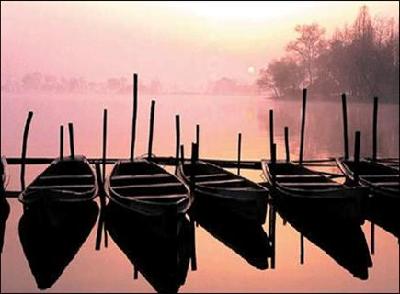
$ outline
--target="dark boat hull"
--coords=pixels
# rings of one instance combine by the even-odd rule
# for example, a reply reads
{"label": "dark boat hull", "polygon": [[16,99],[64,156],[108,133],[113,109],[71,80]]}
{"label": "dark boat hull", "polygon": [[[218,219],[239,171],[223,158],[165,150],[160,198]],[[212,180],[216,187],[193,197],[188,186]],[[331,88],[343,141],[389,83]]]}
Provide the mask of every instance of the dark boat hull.
{"label": "dark boat hull", "polygon": [[131,162],[120,162],[115,165],[107,181],[106,185],[107,195],[114,204],[119,206],[132,217],[154,224],[148,228],[160,235],[169,235],[173,231],[176,236],[179,232],[180,226],[185,215],[191,204],[191,200],[186,186],[175,177],[156,164],[143,160],[139,160]]}
{"label": "dark boat hull", "polygon": [[35,206],[39,203],[62,202],[68,203],[89,201],[93,199],[97,196],[97,188],[96,177],[88,162],[84,156],[75,156],[75,158],[70,158],[56,159],[19,195],[19,201],[23,203],[26,208],[30,206]]}
{"label": "dark boat hull", "polygon": [[277,199],[282,202],[286,202],[296,206],[306,205],[308,207],[324,207],[324,212],[334,216],[339,213],[341,217],[359,222],[363,221],[362,215],[363,207],[365,204],[363,199],[366,197],[366,190],[358,187],[352,187],[334,182],[326,176],[320,174],[303,166],[297,164],[287,163],[271,164],[265,161],[262,164],[264,174],[266,178],[272,197]]}
{"label": "dark boat hull", "polygon": [[400,171],[388,166],[370,161],[361,161],[357,164],[351,161],[346,161],[341,158],[337,159],[337,165],[346,177],[348,182],[353,185],[362,186],[368,188],[373,197],[381,197],[387,200],[383,201],[391,201],[398,202],[400,198],[400,181],[399,172]]}
{"label": "dark boat hull", "polygon": [[[237,179],[243,181],[243,187],[235,187],[235,185],[230,186],[229,182],[225,185],[221,183],[223,186],[209,186],[200,184],[194,183],[194,191],[193,195],[196,201],[201,199],[208,203],[211,206],[217,206],[222,210],[237,215],[238,217],[247,221],[259,224],[265,224],[268,202],[268,190],[244,178],[228,172],[216,166],[209,164],[213,169],[217,169],[221,174],[225,174],[227,178],[233,180]],[[190,176],[185,171],[181,164],[177,172],[178,175],[190,188],[191,184]]]}

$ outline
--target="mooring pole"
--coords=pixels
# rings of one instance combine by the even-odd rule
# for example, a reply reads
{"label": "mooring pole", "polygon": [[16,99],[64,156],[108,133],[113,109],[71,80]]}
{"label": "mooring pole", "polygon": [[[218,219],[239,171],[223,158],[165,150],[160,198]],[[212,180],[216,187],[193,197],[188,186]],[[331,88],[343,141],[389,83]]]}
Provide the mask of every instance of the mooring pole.
{"label": "mooring pole", "polygon": [[270,157],[272,161],[272,150],[274,142],[274,138],[273,125],[273,111],[271,108],[269,111],[269,132],[270,150]]}
{"label": "mooring pole", "polygon": [[271,263],[271,268],[274,269],[275,269],[275,264],[276,240],[276,232],[275,234],[276,228],[276,210],[274,206],[273,205],[269,205],[269,232],[268,232],[271,239],[270,242],[270,246],[272,250]]}
{"label": "mooring pole", "polygon": [[104,175],[101,174],[99,161],[95,165],[96,175],[98,188],[98,193],[100,201],[100,213],[98,221],[96,237],[96,241],[95,250],[100,250],[103,229],[104,231],[104,237],[105,247],[107,247],[108,242],[107,237],[107,233],[105,225],[104,227],[105,219],[105,210],[104,210],[106,206],[106,193],[104,187]]}
{"label": "mooring pole", "polygon": [[69,122],[71,123],[68,123],[69,130],[70,144],[70,148],[71,158],[73,159],[75,158],[74,145],[74,136],[73,123]]}
{"label": "mooring pole", "polygon": [[341,97],[342,99],[342,109],[343,119],[343,123],[344,147],[344,159],[347,160],[348,160],[349,156],[348,145],[348,127],[347,108],[347,99],[345,94],[343,93]]}
{"label": "mooring pole", "polygon": [[305,87],[303,90],[302,110],[302,116],[301,129],[300,148],[299,164],[301,165],[303,162],[303,155],[304,137],[305,120],[306,110],[306,106],[307,90]]}
{"label": "mooring pole", "polygon": [[300,264],[304,264],[304,236],[305,235],[301,234],[300,239]]}
{"label": "mooring pole", "polygon": [[277,156],[276,154],[277,150],[275,142],[273,145],[272,143],[271,156],[271,163],[275,164],[277,160]]}
{"label": "mooring pole", "polygon": [[63,149],[64,141],[63,143],[64,133],[64,128],[62,124],[60,127],[60,153],[59,157],[60,155],[60,160],[62,160],[64,156],[63,153],[64,155]]}
{"label": "mooring pole", "polygon": [[21,174],[20,172],[21,189],[22,191],[25,190],[25,162],[27,150],[28,137],[29,133],[29,129],[31,121],[33,116],[33,112],[31,111],[29,111],[27,119],[25,125],[23,136],[22,148],[21,161]]}
{"label": "mooring pole", "polygon": [[238,155],[237,153],[238,159],[237,174],[240,175],[240,171],[241,157],[241,147],[242,135],[240,132],[238,135]]}
{"label": "mooring pole", "polygon": [[180,119],[179,115],[176,115],[176,121],[175,119],[176,125],[176,172],[179,164],[179,157],[180,139]]}
{"label": "mooring pole", "polygon": [[103,185],[105,181],[106,167],[106,156],[107,138],[107,127],[108,113],[107,109],[104,109],[103,114],[103,142],[102,159],[103,163],[102,168],[102,173]]}
{"label": "mooring pole", "polygon": [[286,156],[286,162],[289,163],[290,161],[290,157],[289,140],[289,128],[286,126],[284,129],[285,148]]}
{"label": "mooring pole", "polygon": [[137,110],[137,102],[138,82],[138,77],[137,73],[133,73],[133,102],[132,119],[131,138],[131,149],[130,160],[133,161],[134,159],[135,137],[136,139],[136,130]]}
{"label": "mooring pole", "polygon": [[192,143],[191,154],[191,158],[190,177],[190,189],[193,193],[194,192],[195,184],[196,169],[196,165],[198,158],[198,147],[196,143]]}
{"label": "mooring pole", "polygon": [[374,255],[375,251],[375,227],[374,222],[371,221],[370,224],[371,225],[370,230],[371,246],[371,254]]}
{"label": "mooring pole", "polygon": [[180,147],[181,161],[182,167],[184,164],[184,145],[181,145]]}
{"label": "mooring pole", "polygon": [[372,146],[372,160],[375,161],[376,161],[377,157],[377,126],[378,120],[377,122],[378,106],[378,97],[374,97],[373,104],[373,123],[372,128],[373,132],[372,141],[373,139]]}
{"label": "mooring pole", "polygon": [[200,139],[200,125],[198,124],[196,124],[196,139],[197,149],[198,155],[199,157],[199,153]]}
{"label": "mooring pole", "polygon": [[155,100],[152,100],[151,104],[150,119],[149,134],[148,151],[148,158],[151,159],[152,157],[153,140],[154,128],[154,118],[155,104]]}
{"label": "mooring pole", "polygon": [[190,221],[191,235],[191,255],[190,259],[191,263],[191,269],[192,271],[196,271],[197,269],[197,260],[196,249],[196,245],[195,228],[194,221],[191,217]]}
{"label": "mooring pole", "polygon": [[[360,131],[356,131],[355,134],[355,138],[354,161],[355,166],[357,167],[360,161]],[[358,178],[358,173],[357,175],[355,171],[355,175],[356,181]],[[357,169],[358,168],[354,169],[357,170]]]}

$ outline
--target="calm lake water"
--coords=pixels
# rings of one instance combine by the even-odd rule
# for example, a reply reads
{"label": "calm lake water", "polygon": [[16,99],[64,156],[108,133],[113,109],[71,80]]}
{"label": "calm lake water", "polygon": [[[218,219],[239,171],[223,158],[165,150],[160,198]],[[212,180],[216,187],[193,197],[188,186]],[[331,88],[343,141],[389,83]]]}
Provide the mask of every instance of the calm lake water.
{"label": "calm lake water", "polygon": [[[348,249],[348,253],[361,251],[360,242],[371,246],[370,222],[366,220],[364,224],[351,230],[338,223],[337,227],[321,224],[322,230],[337,238],[325,239],[325,245],[305,236],[304,241],[304,264],[300,262],[300,236],[298,223],[292,221],[289,214],[285,223],[278,212],[275,226],[275,268],[259,269],[246,259],[246,255],[225,235],[212,234],[212,228],[201,224],[195,228],[197,270],[193,271],[189,267],[185,283],[180,287],[179,292],[399,292],[399,240],[392,234],[375,224],[375,253],[371,256],[372,266],[368,270],[368,279],[355,278],[346,265],[346,260],[338,261],[334,258],[335,246]],[[236,158],[238,132],[243,133],[242,160],[256,160],[269,157],[268,138],[268,109],[274,109],[275,137],[278,144],[278,157],[284,158],[283,128],[288,125],[290,132],[291,158],[298,158],[301,97],[293,101],[278,101],[261,97],[184,95],[163,95],[156,98],[155,134],[153,152],[157,155],[175,155],[175,114],[181,114],[181,139],[187,150],[195,137],[195,124],[201,124],[200,157],[232,159]],[[130,140],[131,97],[116,95],[73,95],[35,94],[29,95],[2,93],[2,154],[8,157],[20,157],[22,134],[28,110],[34,111],[29,137],[28,156],[57,156],[59,148],[59,125],[74,121],[75,133],[75,152],[91,157],[97,157],[101,155],[103,109],[108,108],[108,157],[128,157]],[[95,224],[86,240],[73,259],[65,268],[61,276],[47,292],[155,292],[153,285],[139,273],[138,279],[133,279],[132,263],[110,237],[108,247],[95,251],[96,229]],[[341,104],[339,96],[336,101],[324,102],[313,99],[308,99],[305,138],[305,158],[322,158],[341,155],[343,150]],[[17,228],[22,215],[22,205],[15,199],[8,199],[11,211],[6,224],[5,238],[1,262],[1,292],[35,292],[39,291],[23,250]],[[380,103],[379,108],[379,135],[378,156],[397,157],[399,148],[399,105]],[[370,103],[353,102],[350,96],[348,103],[350,149],[353,153],[353,135],[356,130],[361,130],[361,155],[370,156],[371,150],[372,98]],[[139,100],[138,132],[136,156],[147,153],[148,120],[151,97],[144,95]],[[19,190],[19,167],[8,165],[9,179],[7,190]],[[27,184],[46,167],[46,166],[27,166]],[[242,170],[242,174],[257,182],[263,181],[262,172]],[[246,233],[238,228],[236,238],[247,239]],[[349,232],[356,232],[357,237],[346,238]],[[269,234],[268,220],[262,229]],[[236,231],[233,222],[226,230]],[[65,136],[65,151],[69,145]]]}

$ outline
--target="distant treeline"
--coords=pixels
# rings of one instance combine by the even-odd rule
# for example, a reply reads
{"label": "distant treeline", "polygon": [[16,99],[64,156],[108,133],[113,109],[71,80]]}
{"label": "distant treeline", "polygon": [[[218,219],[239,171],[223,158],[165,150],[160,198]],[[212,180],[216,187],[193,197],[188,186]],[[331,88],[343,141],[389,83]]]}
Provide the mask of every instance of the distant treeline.
{"label": "distant treeline", "polygon": [[[98,82],[89,81],[82,77],[72,77],[68,78],[45,74],[38,72],[26,73],[21,79],[6,79],[1,86],[1,90],[5,92],[13,92],[17,93],[24,92],[64,93],[88,93],[121,94],[132,94],[132,84],[126,77],[109,78],[104,81]],[[200,91],[192,91],[185,89],[180,89],[175,86],[168,90],[163,87],[159,80],[155,79],[149,82],[143,81],[139,82],[139,90],[141,93],[154,94],[176,94],[193,95],[197,94],[218,95],[254,95],[259,94],[259,90],[256,84],[246,84],[231,78],[223,77],[218,79],[208,82],[204,90]]]}
{"label": "distant treeline", "polygon": [[[123,94],[132,93],[132,82],[129,83],[127,78],[123,77],[113,78],[109,78],[105,81],[98,82],[88,81],[82,77],[72,77],[68,78],[62,77],[60,78],[53,75],[43,74],[39,72],[26,73],[20,80],[8,80],[3,84],[1,86],[1,90],[7,92],[41,92],[64,93],[106,93]],[[146,93],[158,94],[162,92],[162,84],[157,80],[153,80],[148,83],[142,81],[139,85],[139,91]]]}
{"label": "distant treeline", "polygon": [[310,25],[299,25],[294,29],[298,34],[296,40],[289,42],[286,47],[287,54],[280,59],[270,62],[267,67],[261,70],[257,83],[260,89],[272,91],[276,97],[289,97],[298,96],[301,88],[305,87],[316,96],[326,97],[337,96],[344,92],[359,99],[369,101],[374,96],[378,96],[384,101],[390,101],[399,102],[399,35],[398,26],[393,19],[371,18],[367,6],[362,6],[354,22],[350,25],[346,25],[341,29],[337,29],[329,40],[325,38],[325,29],[318,24],[314,23]]}

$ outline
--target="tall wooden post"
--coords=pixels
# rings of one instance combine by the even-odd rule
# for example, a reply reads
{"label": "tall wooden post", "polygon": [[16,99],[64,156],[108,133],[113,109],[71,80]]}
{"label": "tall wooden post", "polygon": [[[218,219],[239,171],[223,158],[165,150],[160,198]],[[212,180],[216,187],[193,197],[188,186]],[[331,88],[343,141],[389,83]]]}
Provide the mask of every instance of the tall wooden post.
{"label": "tall wooden post", "polygon": [[199,156],[200,137],[200,126],[198,123],[196,126],[196,138],[197,150]]}
{"label": "tall wooden post", "polygon": [[305,120],[306,110],[306,103],[307,93],[307,89],[304,88],[303,91],[302,110],[302,116],[301,129],[300,146],[300,150],[299,163],[302,164],[303,162],[303,155],[304,137]]}
{"label": "tall wooden post", "polygon": [[70,144],[70,148],[71,158],[73,159],[75,158],[74,145],[74,136],[73,123],[69,122],[71,123],[68,123],[69,130]]}
{"label": "tall wooden post", "polygon": [[377,157],[377,126],[378,120],[377,122],[378,108],[378,97],[374,97],[373,106],[373,123],[372,128],[373,132],[372,141],[373,139],[372,146],[372,160],[375,161],[376,161]]}
{"label": "tall wooden post", "polygon": [[27,151],[27,147],[29,131],[30,124],[33,116],[33,112],[31,111],[29,111],[27,119],[25,125],[23,136],[22,148],[21,161],[21,171],[20,176],[21,186],[21,190],[25,190],[25,164]]}
{"label": "tall wooden post", "polygon": [[342,104],[343,122],[343,128],[344,134],[343,132],[344,138],[344,159],[347,160],[348,160],[349,156],[348,145],[348,127],[347,108],[346,95],[343,93],[341,97],[342,97]]}
{"label": "tall wooden post", "polygon": [[107,138],[107,127],[108,113],[107,109],[104,109],[103,114],[103,141],[102,159],[103,163],[102,168],[102,175],[103,183],[105,182],[106,166],[106,156]]}
{"label": "tall wooden post", "polygon": [[277,153],[276,155],[277,151],[276,145],[275,142],[272,146],[271,153],[271,163],[274,164],[276,163],[277,159]]}
{"label": "tall wooden post", "polygon": [[356,131],[355,134],[355,138],[354,161],[357,165],[360,161],[360,131]]}
{"label": "tall wooden post", "polygon": [[[357,167],[360,161],[360,131],[356,131],[355,133],[355,137],[354,162],[356,169],[357,172]],[[356,181],[358,181],[358,173],[355,172],[354,175]]]}
{"label": "tall wooden post", "polygon": [[269,111],[269,131],[270,155],[271,161],[272,159],[272,150],[274,142],[274,138],[273,125],[273,111],[271,108]]}
{"label": "tall wooden post", "polygon": [[64,155],[63,149],[64,143],[63,141],[64,137],[64,128],[62,124],[60,127],[60,152],[59,156],[61,160],[63,159]]}
{"label": "tall wooden post", "polygon": [[286,162],[289,163],[290,161],[290,157],[289,140],[289,128],[287,127],[285,127],[284,130],[285,147],[286,157]]}
{"label": "tall wooden post", "polygon": [[195,186],[195,182],[196,172],[197,170],[196,165],[198,158],[198,147],[196,143],[192,143],[191,153],[191,157],[190,176],[190,189],[193,193]]}
{"label": "tall wooden post", "polygon": [[237,156],[238,156],[237,162],[238,160],[237,170],[237,174],[240,175],[240,171],[241,159],[241,147],[242,135],[240,132],[238,135],[238,152]]}
{"label": "tall wooden post", "polygon": [[181,145],[180,147],[181,161],[182,167],[184,164],[184,159],[185,161],[184,157],[185,159],[184,155],[185,157],[184,152],[184,145]]}
{"label": "tall wooden post", "polygon": [[178,168],[179,162],[179,157],[180,139],[180,119],[179,115],[176,115],[176,121],[175,119],[176,125],[176,168]]}
{"label": "tall wooden post", "polygon": [[138,77],[137,73],[133,73],[133,102],[132,119],[131,138],[131,149],[130,160],[133,161],[134,157],[135,140],[136,136],[136,130],[137,110],[137,102],[138,82]]}
{"label": "tall wooden post", "polygon": [[152,100],[151,105],[150,119],[149,134],[148,151],[148,157],[149,159],[152,158],[153,137],[154,131],[154,116],[155,106],[155,102],[156,101]]}

